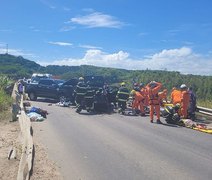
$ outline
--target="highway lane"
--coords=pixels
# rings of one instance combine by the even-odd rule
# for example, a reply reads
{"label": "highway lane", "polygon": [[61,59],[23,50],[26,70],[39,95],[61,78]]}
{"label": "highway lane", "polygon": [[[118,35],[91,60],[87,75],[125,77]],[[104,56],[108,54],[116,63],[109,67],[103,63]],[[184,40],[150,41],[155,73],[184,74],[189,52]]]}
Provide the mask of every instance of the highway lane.
{"label": "highway lane", "polygon": [[50,113],[44,122],[37,122],[33,123],[34,133],[48,149],[49,157],[57,163],[65,180],[139,180],[143,179],[148,180],[172,179],[173,180],[186,180],[211,179],[212,175],[212,135],[177,126],[159,125],[155,123],[151,124],[148,117],[129,116],[125,116],[117,114],[107,115],[88,115],[86,112],[80,115],[76,113],[74,109],[70,108],[60,107],[53,105],[48,107],[48,103],[38,102],[33,102],[33,105],[45,109]]}

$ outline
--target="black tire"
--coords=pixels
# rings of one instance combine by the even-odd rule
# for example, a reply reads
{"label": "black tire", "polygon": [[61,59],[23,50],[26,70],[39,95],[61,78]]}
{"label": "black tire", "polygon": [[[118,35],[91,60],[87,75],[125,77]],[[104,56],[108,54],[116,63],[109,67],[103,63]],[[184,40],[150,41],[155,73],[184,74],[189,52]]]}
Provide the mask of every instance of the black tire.
{"label": "black tire", "polygon": [[36,101],[37,99],[37,97],[35,93],[34,92],[30,92],[28,95],[31,101]]}

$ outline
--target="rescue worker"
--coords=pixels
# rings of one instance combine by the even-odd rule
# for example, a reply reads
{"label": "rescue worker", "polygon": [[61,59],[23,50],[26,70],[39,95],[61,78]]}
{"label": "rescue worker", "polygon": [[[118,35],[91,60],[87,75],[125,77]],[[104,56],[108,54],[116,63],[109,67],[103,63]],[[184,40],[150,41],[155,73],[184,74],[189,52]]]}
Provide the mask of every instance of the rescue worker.
{"label": "rescue worker", "polygon": [[153,123],[154,110],[156,112],[157,120],[156,122],[159,124],[163,124],[162,123],[160,120],[160,105],[158,93],[162,86],[162,84],[158,82],[152,81],[151,82],[147,84],[147,89],[148,97],[150,108],[150,122]]}
{"label": "rescue worker", "polygon": [[18,92],[19,94],[23,94],[23,84],[20,79],[18,82]]}
{"label": "rescue worker", "polygon": [[144,96],[140,93],[142,92],[138,91],[132,90],[131,93],[133,98],[132,109],[135,114],[137,114],[138,112],[142,115],[140,116],[145,116],[144,105]]}
{"label": "rescue worker", "polygon": [[189,117],[193,120],[195,120],[195,117],[196,105],[197,107],[196,102],[196,96],[194,92],[192,87],[190,87],[189,90],[190,97],[189,112]]}
{"label": "rescue worker", "polygon": [[144,109],[146,109],[149,105],[148,98],[147,89],[142,82],[140,85],[140,91],[142,95],[144,98],[143,103],[144,101],[143,105],[144,103]]}
{"label": "rescue worker", "polygon": [[121,86],[118,91],[117,94],[116,99],[117,97],[118,105],[119,109],[118,112],[124,114],[124,112],[126,108],[126,104],[129,97],[129,91],[126,87],[126,85],[124,81],[123,83],[122,81]]}
{"label": "rescue worker", "polygon": [[173,105],[175,105],[181,102],[181,91],[179,90],[175,87],[172,88],[171,97],[171,101]]}
{"label": "rescue worker", "polygon": [[84,97],[86,110],[89,112],[94,109],[94,100],[95,90],[90,86],[90,82],[88,80],[87,85],[86,92]]}
{"label": "rescue worker", "polygon": [[138,91],[140,91],[140,88],[138,83],[134,83],[133,86],[133,90]]}
{"label": "rescue worker", "polygon": [[76,112],[78,113],[83,109],[84,105],[84,98],[87,91],[87,86],[84,82],[84,78],[82,76],[81,78],[80,76],[79,81],[76,87],[76,100],[75,98],[77,107]]}
{"label": "rescue worker", "polygon": [[180,87],[181,91],[181,101],[180,105],[181,105],[180,113],[181,117],[185,119],[188,118],[188,110],[190,102],[190,95],[186,85],[184,84],[183,83]]}
{"label": "rescue worker", "polygon": [[165,102],[166,104],[167,101],[167,91],[168,93],[167,89],[162,90],[164,91],[158,93],[160,101],[160,105],[163,106]]}
{"label": "rescue worker", "polygon": [[95,112],[100,113],[105,112],[109,112],[109,108],[107,96],[105,95],[102,88],[99,88],[96,92],[94,98],[94,108]]}

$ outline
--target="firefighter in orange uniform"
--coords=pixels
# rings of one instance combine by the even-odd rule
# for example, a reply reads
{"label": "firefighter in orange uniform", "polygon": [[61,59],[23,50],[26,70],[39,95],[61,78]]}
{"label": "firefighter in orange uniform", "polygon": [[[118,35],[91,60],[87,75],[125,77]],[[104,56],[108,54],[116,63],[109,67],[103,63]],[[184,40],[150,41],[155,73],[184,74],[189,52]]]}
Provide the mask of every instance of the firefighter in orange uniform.
{"label": "firefighter in orange uniform", "polygon": [[160,120],[160,107],[159,102],[160,104],[159,99],[160,101],[158,94],[158,93],[162,86],[162,84],[158,82],[152,81],[146,86],[147,88],[148,97],[150,108],[150,122],[153,123],[153,119],[154,111],[155,110],[157,118],[157,122],[158,124],[162,124],[162,122]]}
{"label": "firefighter in orange uniform", "polygon": [[144,107],[145,107],[149,106],[148,97],[147,89],[142,82],[140,85],[140,91],[144,98],[143,103],[144,101],[143,105],[144,103]]}
{"label": "firefighter in orange uniform", "polygon": [[160,101],[160,103],[163,107],[164,102],[167,102],[167,91],[168,93],[167,89],[162,90],[164,91],[158,93],[158,94]]}
{"label": "firefighter in orange uniform", "polygon": [[180,110],[182,118],[186,119],[187,117],[188,119],[188,110],[190,102],[190,95],[186,85],[184,84],[183,83],[180,87],[181,91],[181,103],[180,101],[181,108]]}
{"label": "firefighter in orange uniform", "polygon": [[181,91],[177,89],[175,88],[177,87],[173,87],[172,89],[171,96],[171,103],[172,101],[173,105],[177,105],[176,104],[181,102]]}
{"label": "firefighter in orange uniform", "polygon": [[134,90],[132,90],[131,93],[134,99],[132,106],[132,108],[135,112],[136,114],[136,110],[139,110],[140,111],[142,116],[146,115],[145,114],[144,108],[144,104],[143,100],[144,102],[144,97],[141,93],[141,92]]}

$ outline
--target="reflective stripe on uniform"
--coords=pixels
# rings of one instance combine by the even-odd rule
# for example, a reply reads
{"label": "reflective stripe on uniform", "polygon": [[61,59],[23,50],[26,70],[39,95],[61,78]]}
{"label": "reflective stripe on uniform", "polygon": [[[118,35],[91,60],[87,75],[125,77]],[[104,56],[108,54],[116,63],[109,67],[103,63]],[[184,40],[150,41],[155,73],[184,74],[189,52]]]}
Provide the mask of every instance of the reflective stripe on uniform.
{"label": "reflective stripe on uniform", "polygon": [[86,96],[83,98],[89,99],[93,99],[95,97],[91,96]]}
{"label": "reflective stripe on uniform", "polygon": [[78,86],[77,87],[77,88],[82,89],[86,89],[88,87]]}
{"label": "reflective stripe on uniform", "polygon": [[118,99],[118,101],[127,102],[127,100],[125,99]]}
{"label": "reflective stripe on uniform", "polygon": [[85,95],[87,93],[75,93],[78,95]]}
{"label": "reflective stripe on uniform", "polygon": [[130,95],[129,94],[128,92],[118,92],[118,94]]}

